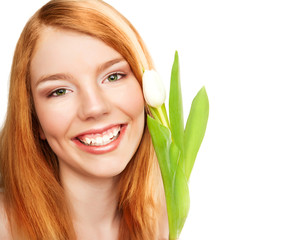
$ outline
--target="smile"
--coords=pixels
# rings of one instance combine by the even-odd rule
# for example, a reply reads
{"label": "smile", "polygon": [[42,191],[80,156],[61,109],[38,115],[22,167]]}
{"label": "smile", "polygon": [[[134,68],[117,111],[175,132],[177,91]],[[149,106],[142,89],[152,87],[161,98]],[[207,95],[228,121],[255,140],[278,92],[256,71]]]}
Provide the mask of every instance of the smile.
{"label": "smile", "polygon": [[74,138],[72,140],[80,150],[93,154],[103,154],[108,153],[114,151],[118,147],[122,140],[127,128],[127,124],[117,124],[115,125],[111,125],[101,129],[94,130],[90,130],[86,132],[82,133]]}
{"label": "smile", "polygon": [[78,137],[78,140],[85,145],[90,146],[103,146],[108,144],[114,141],[119,137],[121,128],[120,125],[118,125],[102,133],[90,134],[88,134]]}

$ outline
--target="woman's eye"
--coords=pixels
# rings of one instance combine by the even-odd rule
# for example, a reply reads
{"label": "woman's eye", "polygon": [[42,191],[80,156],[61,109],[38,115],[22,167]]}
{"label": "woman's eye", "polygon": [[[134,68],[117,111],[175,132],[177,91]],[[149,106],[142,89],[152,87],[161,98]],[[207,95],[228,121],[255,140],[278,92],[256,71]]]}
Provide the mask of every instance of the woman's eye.
{"label": "woman's eye", "polygon": [[107,80],[110,82],[114,82],[121,79],[121,78],[125,76],[126,75],[118,73],[114,73],[110,75],[107,77]]}
{"label": "woman's eye", "polygon": [[55,97],[62,96],[69,92],[70,92],[70,90],[64,89],[58,89],[54,91],[49,95]]}

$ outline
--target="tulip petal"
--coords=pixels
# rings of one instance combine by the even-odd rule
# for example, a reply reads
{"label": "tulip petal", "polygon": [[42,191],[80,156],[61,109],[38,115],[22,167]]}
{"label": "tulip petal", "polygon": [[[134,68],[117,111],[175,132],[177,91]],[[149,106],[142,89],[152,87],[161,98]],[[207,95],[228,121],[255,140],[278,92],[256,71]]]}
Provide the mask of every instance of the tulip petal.
{"label": "tulip petal", "polygon": [[146,70],[143,75],[142,80],[144,97],[148,105],[149,105],[156,108],[160,107],[164,102],[166,97],[166,92],[163,83],[159,74],[154,70]]}

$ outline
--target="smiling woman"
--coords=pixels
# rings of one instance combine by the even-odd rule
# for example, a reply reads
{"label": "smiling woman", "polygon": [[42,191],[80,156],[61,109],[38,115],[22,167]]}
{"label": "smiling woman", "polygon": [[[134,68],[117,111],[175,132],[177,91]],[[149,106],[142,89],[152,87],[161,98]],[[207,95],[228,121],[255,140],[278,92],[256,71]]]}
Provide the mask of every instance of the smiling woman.
{"label": "smiling woman", "polygon": [[160,173],[144,117],[148,109],[144,102],[141,86],[142,70],[153,68],[153,63],[139,35],[128,21],[114,9],[102,1],[92,0],[54,0],[46,4],[29,20],[22,33],[17,45],[11,72],[9,101],[6,120],[0,136],[0,166],[2,195],[0,195],[0,220],[8,223],[0,227],[0,237],[10,239],[51,239],[55,240],[70,239],[165,239],[169,236],[165,204]]}
{"label": "smiling woman", "polygon": [[115,50],[96,38],[79,33],[47,27],[42,31],[38,46],[32,59],[30,68],[31,78],[31,86],[35,110],[40,124],[40,134],[42,139],[46,140],[58,157],[61,177],[62,182],[67,171],[74,171],[78,174],[83,174],[87,176],[110,177],[116,176],[122,172],[136,151],[142,136],[144,128],[144,103],[141,88],[125,59]]}

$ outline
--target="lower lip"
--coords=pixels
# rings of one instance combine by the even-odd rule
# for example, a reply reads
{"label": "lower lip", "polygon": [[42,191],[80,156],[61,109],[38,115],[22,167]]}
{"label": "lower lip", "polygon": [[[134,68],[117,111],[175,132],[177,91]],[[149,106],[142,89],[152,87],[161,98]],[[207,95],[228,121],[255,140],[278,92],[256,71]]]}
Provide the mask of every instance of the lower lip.
{"label": "lower lip", "polygon": [[73,139],[73,141],[79,148],[80,149],[86,152],[93,154],[104,154],[115,150],[119,145],[123,136],[125,133],[127,125],[122,125],[121,128],[118,138],[115,140],[106,145],[100,146],[89,146],[82,143],[77,139]]}

